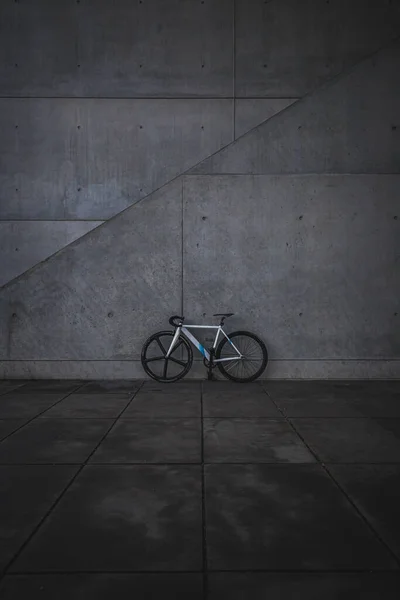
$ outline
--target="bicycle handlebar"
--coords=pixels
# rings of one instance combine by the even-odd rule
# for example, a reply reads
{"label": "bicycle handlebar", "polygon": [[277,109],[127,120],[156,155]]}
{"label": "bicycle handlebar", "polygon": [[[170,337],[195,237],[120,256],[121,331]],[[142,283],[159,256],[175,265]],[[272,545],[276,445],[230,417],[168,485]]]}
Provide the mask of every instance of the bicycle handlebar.
{"label": "bicycle handlebar", "polygon": [[[181,325],[184,320],[184,317],[179,316],[175,315],[175,316],[170,317],[169,322],[172,326],[176,327],[180,325]],[[175,320],[178,320],[179,322],[180,323],[176,323]]]}

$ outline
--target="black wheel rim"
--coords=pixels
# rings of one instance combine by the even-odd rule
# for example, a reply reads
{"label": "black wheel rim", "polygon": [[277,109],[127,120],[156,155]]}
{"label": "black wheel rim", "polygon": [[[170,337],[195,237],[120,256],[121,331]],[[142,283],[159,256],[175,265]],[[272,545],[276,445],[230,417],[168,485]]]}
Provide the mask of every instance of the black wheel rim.
{"label": "black wheel rim", "polygon": [[[236,379],[246,380],[255,377],[263,368],[265,361],[265,357],[263,349],[259,342],[255,339],[249,336],[243,334],[232,337],[232,342],[243,356],[242,359],[233,360],[220,363],[224,371],[229,375]],[[226,341],[221,350],[221,354],[219,358],[234,358],[238,354],[228,341]]]}
{"label": "black wheel rim", "polygon": [[165,357],[172,341],[173,334],[165,333],[154,336],[147,346],[142,361],[144,368],[149,375],[157,380],[170,381],[180,377],[190,366],[190,359],[189,350],[182,339],[178,339],[176,344],[169,357]]}

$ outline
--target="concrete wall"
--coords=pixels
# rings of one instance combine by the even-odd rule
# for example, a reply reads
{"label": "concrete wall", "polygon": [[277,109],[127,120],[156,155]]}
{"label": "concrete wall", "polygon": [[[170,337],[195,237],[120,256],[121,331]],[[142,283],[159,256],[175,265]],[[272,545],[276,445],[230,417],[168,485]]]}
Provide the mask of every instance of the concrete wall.
{"label": "concrete wall", "polygon": [[196,320],[210,319],[213,312],[231,310],[239,313],[229,323],[236,329],[249,328],[260,333],[266,341],[272,356],[295,361],[341,360],[366,361],[400,355],[399,322],[400,275],[396,266],[400,256],[400,228],[397,216],[400,175],[326,175],[305,174],[292,176],[217,175],[185,177],[184,186],[184,311]]}
{"label": "concrete wall", "polygon": [[[190,319],[208,322],[213,312],[229,309],[237,313],[230,327],[254,329],[266,340],[271,356],[269,377],[400,377],[399,323],[400,273],[399,196],[400,168],[395,112],[386,108],[400,106],[400,88],[397,78],[387,76],[400,70],[400,42],[362,62],[352,72],[286,109],[203,164],[196,174],[183,175],[59,252],[56,256],[4,288],[0,296],[0,332],[5,343],[0,355],[2,376],[133,377],[142,375],[139,359],[141,346],[150,332],[167,327],[167,316],[183,311]],[[279,145],[271,147],[271,156],[279,155],[285,167],[280,174],[254,174],[246,158],[255,155],[254,140],[279,139]],[[303,164],[293,150],[293,134],[286,124],[311,122],[319,134],[313,164],[311,149],[306,146]],[[361,174],[350,153],[342,152],[342,162],[337,162],[337,124],[350,149],[356,148],[360,134],[368,167]],[[377,114],[376,95],[363,93],[380,87],[384,111]],[[260,165],[269,169],[264,143],[260,143]],[[364,107],[349,118],[350,109],[362,96]],[[232,171],[239,153],[243,158],[239,174]],[[320,148],[329,171],[320,172]],[[201,363],[197,363],[191,375],[199,375]],[[227,169],[225,174],[212,169],[216,165]],[[390,173],[383,172],[384,160],[390,167]]]}
{"label": "concrete wall", "polygon": [[[6,267],[0,282],[5,282],[54,252],[54,240],[64,219],[77,232],[112,217],[259,124],[386,43],[398,33],[400,20],[399,6],[391,0],[362,2],[308,0],[300,4],[294,0],[133,0],[36,0],[24,1],[4,0],[0,6],[0,18],[3,26],[0,43],[0,220],[5,221],[0,247]],[[26,227],[17,224],[35,220],[31,231],[41,230],[40,248],[29,250],[37,237],[25,238]],[[71,238],[61,235],[56,250]]]}
{"label": "concrete wall", "polygon": [[399,75],[400,47],[397,43],[364,61],[337,80],[326,84],[314,93],[305,97],[260,127],[253,130],[237,141],[192,169],[191,173],[302,173],[306,172],[321,173],[398,173],[400,164],[400,138],[399,115],[400,81]]}
{"label": "concrete wall", "polygon": [[[270,377],[399,377],[399,222],[400,128],[399,43],[389,44],[399,31],[400,4],[388,1],[354,2],[231,0],[62,1],[34,0],[28,3],[5,0],[0,8],[5,26],[1,41],[4,59],[0,64],[0,228],[4,283],[53,253],[58,253],[8,284],[0,291],[0,377],[142,377],[139,359],[142,342],[152,332],[166,326],[169,314],[184,311],[189,318],[208,321],[212,312],[230,309],[237,313],[230,326],[252,328],[266,339],[271,357]],[[196,363],[191,375],[201,375],[201,363]]]}
{"label": "concrete wall", "polygon": [[6,249],[2,261],[2,267],[0,271],[0,286],[5,284],[47,258],[49,254],[54,254],[62,248],[103,223],[99,221],[55,221],[50,223],[43,221],[21,221],[6,221],[0,222],[0,236],[2,247]]}

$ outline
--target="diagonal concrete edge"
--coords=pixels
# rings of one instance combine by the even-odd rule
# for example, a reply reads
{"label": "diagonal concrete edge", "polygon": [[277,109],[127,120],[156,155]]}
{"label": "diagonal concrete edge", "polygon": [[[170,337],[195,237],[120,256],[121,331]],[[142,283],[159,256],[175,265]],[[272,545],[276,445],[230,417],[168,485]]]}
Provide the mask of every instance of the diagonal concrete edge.
{"label": "diagonal concrete edge", "polygon": [[[189,173],[191,169],[199,165],[205,160],[211,157],[207,157],[202,159],[195,165],[180,173],[148,194],[106,220],[101,222],[89,231],[73,241],[64,245],[55,252],[51,253],[42,260],[39,261],[29,268],[25,270],[20,274],[0,286],[0,291],[8,287],[21,278],[28,275],[37,268],[39,268],[67,248],[85,238],[91,233],[109,223],[142,202],[147,201],[153,196],[162,190],[167,188],[169,184],[174,182]],[[261,116],[256,125],[250,128],[250,130],[255,128],[280,113],[285,108],[276,108],[272,116],[270,115],[271,108],[259,108],[260,116],[264,110],[267,115],[263,120]],[[282,106],[287,105],[291,105],[297,101],[296,99],[284,100],[281,100]],[[218,152],[229,146],[233,142],[230,142],[215,152]],[[240,126],[246,127],[245,113],[242,118],[244,122]],[[277,105],[277,101],[275,99],[272,104]],[[240,139],[244,134],[235,138]],[[209,156],[213,156],[214,153]]]}
{"label": "diagonal concrete edge", "polygon": [[49,257],[103,223],[103,221],[41,221],[37,220],[27,221],[0,221],[0,230],[1,250],[3,258],[3,267],[0,274],[0,282],[2,286],[31,269],[37,264],[44,261]]}
{"label": "diagonal concrete edge", "polygon": [[92,359],[114,356],[124,360],[130,357],[134,348],[140,348],[144,335],[156,327],[163,328],[166,315],[179,313],[181,309],[182,289],[182,183],[176,180],[158,193],[154,193],[150,199],[126,210],[123,215],[110,221],[107,228],[98,228],[55,255],[52,259],[16,280],[0,293],[0,338],[5,341],[0,348],[0,356],[6,359],[36,357],[40,360],[85,358]]}
{"label": "diagonal concrete edge", "polygon": [[[62,248],[9,282],[0,288],[1,291],[8,289],[20,280],[29,277],[32,273],[41,268],[60,254],[69,248],[78,246],[97,231],[103,229],[115,220],[119,219],[141,203],[149,201],[152,197],[159,197],[161,190],[168,190],[168,186],[180,180],[187,175],[196,174],[212,174],[217,172],[234,173],[267,173],[276,171],[270,171],[261,164],[258,169],[251,168],[246,171],[246,166],[238,170],[235,166],[229,170],[229,165],[225,166],[230,157],[229,152],[233,150],[236,163],[238,154],[241,154],[240,159],[243,164],[252,160],[248,155],[255,143],[259,144],[264,134],[266,134],[280,122],[286,121],[288,115],[294,115],[296,120],[301,111],[307,110],[308,105],[315,99],[324,95],[345,80],[350,78],[360,70],[371,67],[376,59],[380,58],[383,63],[387,54],[395,52],[400,53],[400,35],[387,46],[371,53],[370,55],[324,84],[319,88],[311,92],[267,119],[226,146],[205,159],[201,160],[198,164],[183,172],[145,197],[139,200],[82,236]],[[220,157],[224,162],[225,171],[218,168],[221,163],[217,163]],[[281,170],[277,172],[296,172],[291,169],[289,171]],[[375,70],[379,72],[379,64]],[[283,155],[279,154],[279,160]],[[260,161],[263,163],[263,156]],[[301,168],[297,172],[302,172]],[[314,170],[310,172],[319,172]]]}
{"label": "diagonal concrete edge", "polygon": [[[91,230],[67,244],[65,244],[55,252],[51,253],[47,256],[11,279],[0,285],[0,290],[4,289],[20,278],[30,273],[54,257],[65,249],[84,238],[90,233],[108,223],[141,202],[149,200],[152,196],[168,186],[171,183],[186,175],[194,167],[192,166],[171,179],[142,198],[131,204],[128,207],[114,215],[105,221],[99,221],[99,225],[94,226]],[[275,100],[271,101],[273,106],[261,106],[258,110],[259,114],[256,118],[258,117],[257,124],[250,128],[252,129],[259,126],[278,114],[288,106],[298,101],[294,99],[282,99],[279,101]],[[241,123],[241,127],[247,131],[247,126],[246,121],[250,119],[250,116],[246,116],[246,108],[242,108]],[[205,160],[211,157],[207,157],[200,160],[195,166],[200,165]],[[229,146],[232,142],[216,151],[218,152]],[[243,100],[243,105],[251,101]],[[242,134],[235,139],[240,139],[245,134]],[[259,99],[260,103],[269,102]],[[266,114],[265,118],[261,118],[262,113]],[[254,115],[252,118],[254,123]]]}
{"label": "diagonal concrete edge", "polygon": [[[4,285],[0,286],[0,290],[6,289],[21,278],[25,277],[39,268],[68,248],[77,244],[98,229],[104,227],[143,201],[148,201],[151,197],[186,175],[195,174],[230,173],[250,173],[315,172],[319,172],[319,169],[304,168],[304,164],[300,163],[293,169],[282,168],[282,153],[274,154],[280,164],[275,166],[270,163],[265,166],[265,154],[260,153],[259,148],[263,136],[268,136],[268,128],[274,128],[279,121],[285,119],[289,114],[293,115],[285,130],[286,136],[293,121],[297,121],[302,110],[316,98],[323,98],[331,89],[344,80],[350,78],[361,68],[369,68],[380,55],[384,60],[384,54],[399,50],[400,36],[386,46],[374,51],[367,57],[345,70],[323,85],[275,114],[242,135],[235,140],[189,169],[181,173],[146,196],[129,206],[86,234],[52,254],[45,259]],[[252,153],[252,147],[257,156],[258,164],[254,165],[254,157]],[[342,172],[336,165],[332,172]],[[328,172],[325,163],[321,172]],[[270,156],[270,147],[266,153]],[[351,172],[346,168],[343,172]],[[249,147],[244,148],[245,144]],[[306,132],[305,128],[302,133]]]}
{"label": "diagonal concrete edge", "polygon": [[396,128],[400,98],[400,81],[398,75],[400,64],[400,36],[386,47],[376,52],[292,105],[191,169],[189,174],[261,174],[306,173],[394,173],[400,170],[400,156],[397,136],[392,133]]}
{"label": "diagonal concrete edge", "polygon": [[[189,179],[181,175],[142,202],[137,203],[92,232],[68,246],[48,260],[3,288],[0,297],[0,335],[4,342],[0,350],[0,359],[6,362],[31,361],[129,361],[140,356],[140,348],[151,331],[166,327],[166,316],[182,311],[183,295],[183,218],[184,196],[183,183]],[[274,118],[277,128],[296,104]],[[385,64],[387,51],[372,59],[375,65]],[[194,243],[194,239],[187,235],[185,243]],[[258,128],[268,128],[268,122]],[[371,89],[376,82],[370,81]],[[382,150],[377,143],[377,151]]]}

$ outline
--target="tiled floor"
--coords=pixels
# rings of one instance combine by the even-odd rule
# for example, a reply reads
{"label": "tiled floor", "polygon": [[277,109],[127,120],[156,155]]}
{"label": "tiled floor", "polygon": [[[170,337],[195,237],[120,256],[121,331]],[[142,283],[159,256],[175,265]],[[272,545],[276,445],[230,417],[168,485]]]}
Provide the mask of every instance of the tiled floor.
{"label": "tiled floor", "polygon": [[26,598],[48,600],[130,598],[137,600],[161,597],[220,600],[351,599],[396,599],[400,597],[400,382],[262,382],[239,386],[228,382],[186,381],[170,385],[147,382],[12,381],[0,383],[0,599],[6,600]]}

